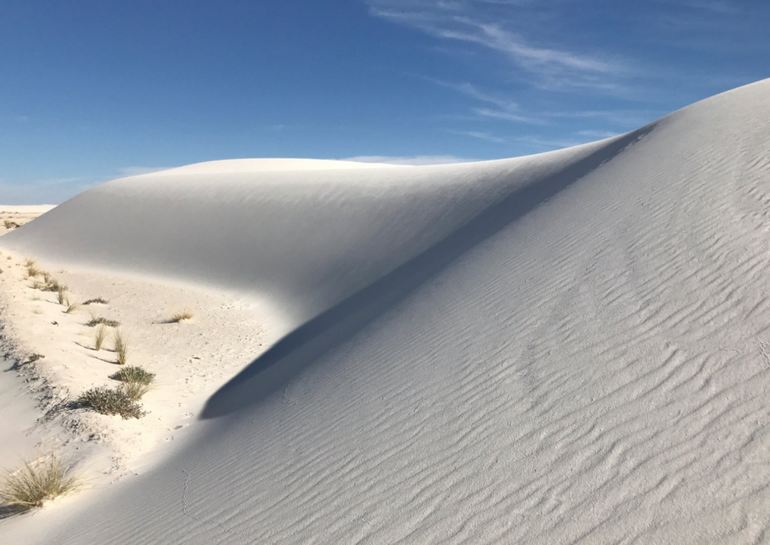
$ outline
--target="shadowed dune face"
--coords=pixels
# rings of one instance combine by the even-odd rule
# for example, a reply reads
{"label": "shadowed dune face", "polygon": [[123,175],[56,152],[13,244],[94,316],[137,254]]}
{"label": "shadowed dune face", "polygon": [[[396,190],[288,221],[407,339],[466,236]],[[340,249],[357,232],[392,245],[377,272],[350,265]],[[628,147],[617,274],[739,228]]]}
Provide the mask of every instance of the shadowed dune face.
{"label": "shadowed dune face", "polygon": [[[45,237],[58,232],[77,254],[79,233],[89,237],[82,248],[90,260],[109,259],[110,246],[94,235],[102,225],[109,239],[125,228],[136,239],[119,261],[162,274],[263,292],[293,310],[287,335],[207,401],[194,440],[147,474],[112,488],[97,504],[50,533],[51,542],[72,545],[95,543],[408,543],[565,545],[579,543],[759,543],[770,531],[769,465],[770,303],[767,280],[770,276],[770,80],[703,101],[625,137],[545,156],[471,165],[320,173],[244,175],[214,185],[196,174],[122,181],[90,194],[12,235],[14,243],[46,250]],[[167,261],[156,254],[165,243],[183,243],[182,229],[161,217],[161,203],[187,222],[206,209],[226,233],[207,239],[200,225]],[[102,210],[117,201],[125,205],[110,224]],[[229,238],[233,252],[252,251],[243,259],[216,246]],[[176,267],[196,269],[183,276]]]}
{"label": "shadowed dune face", "polygon": [[618,138],[576,161],[532,184],[516,188],[499,202],[484,210],[444,238],[397,268],[308,321],[282,339],[235,377],[211,398],[200,416],[205,419],[220,416],[257,402],[280,388],[303,368],[317,360],[341,341],[349,338],[367,325],[370,321],[400,302],[418,287],[432,278],[468,250],[571,185],[576,183],[593,170],[605,163],[655,129],[653,124]]}

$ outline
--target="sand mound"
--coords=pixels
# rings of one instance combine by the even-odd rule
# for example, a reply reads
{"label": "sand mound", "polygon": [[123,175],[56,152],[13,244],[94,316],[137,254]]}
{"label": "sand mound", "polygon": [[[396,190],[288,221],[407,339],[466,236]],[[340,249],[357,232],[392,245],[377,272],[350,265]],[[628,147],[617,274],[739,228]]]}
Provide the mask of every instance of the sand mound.
{"label": "sand mound", "polygon": [[205,164],[114,181],[84,193],[2,239],[1,244],[67,263],[163,276],[265,299],[286,316],[287,335],[209,399],[200,416],[198,438],[150,473],[122,485],[51,534],[50,543],[631,543],[761,542],[770,524],[769,467],[770,311],[767,284],[770,273],[770,79],[703,101],[625,136],[549,154],[500,161],[444,166],[397,167],[302,163],[301,168],[252,161]]}

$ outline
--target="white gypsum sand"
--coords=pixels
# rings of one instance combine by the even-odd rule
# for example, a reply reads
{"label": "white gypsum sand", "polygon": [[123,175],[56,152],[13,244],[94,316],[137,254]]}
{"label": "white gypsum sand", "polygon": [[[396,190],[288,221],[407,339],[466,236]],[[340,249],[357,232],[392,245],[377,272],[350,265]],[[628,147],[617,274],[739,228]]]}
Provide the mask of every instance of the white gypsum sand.
{"label": "white gypsum sand", "polygon": [[[85,292],[102,278],[130,278],[142,295],[152,281],[180,291],[172,297],[179,303],[199,289],[209,297],[242,302],[239,316],[266,330],[267,351],[255,344],[234,352],[242,370],[228,380],[229,367],[216,377],[226,384],[200,403],[179,448],[157,450],[157,462],[139,475],[71,499],[59,512],[34,514],[44,536],[20,518],[0,529],[9,540],[64,544],[117,543],[649,543],[760,543],[770,524],[769,468],[770,304],[766,286],[770,273],[770,79],[695,104],[630,134],[575,148],[519,159],[441,166],[400,167],[281,161],[216,162],[114,181],[85,192],[0,240],[15,255],[33,255]],[[128,297],[117,306],[144,333],[142,316],[153,314],[151,297]],[[198,332],[213,346],[234,322],[225,314]],[[155,339],[153,347],[166,356],[172,377],[179,347]],[[191,308],[196,319],[207,320],[207,305]],[[120,444],[121,420],[109,434]]]}

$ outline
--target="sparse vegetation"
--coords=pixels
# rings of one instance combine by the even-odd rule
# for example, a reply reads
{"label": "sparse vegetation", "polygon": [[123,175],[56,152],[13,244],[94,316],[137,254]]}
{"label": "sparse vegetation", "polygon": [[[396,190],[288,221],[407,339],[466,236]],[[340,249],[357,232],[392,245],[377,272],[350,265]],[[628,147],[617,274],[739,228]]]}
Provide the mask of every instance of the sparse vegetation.
{"label": "sparse vegetation", "polygon": [[100,351],[106,336],[106,328],[104,325],[100,325],[96,331],[95,335],[94,346],[96,351]]}
{"label": "sparse vegetation", "polygon": [[37,273],[43,275],[43,281],[35,281],[32,286],[35,289],[48,292],[55,292],[59,293],[67,290],[67,286],[59,283],[58,281],[54,279],[47,273]]}
{"label": "sparse vegetation", "polygon": [[65,288],[61,286],[59,286],[57,290],[57,300],[58,304],[62,305],[65,304],[66,297],[65,294]]}
{"label": "sparse vegetation", "polygon": [[116,353],[118,365],[125,365],[127,357],[127,345],[120,332],[116,330],[114,337],[114,349]]}
{"label": "sparse vegetation", "polygon": [[138,366],[128,366],[113,374],[109,378],[119,381],[129,383],[136,383],[148,385],[153,382],[155,375]]}
{"label": "sparse vegetation", "polygon": [[190,320],[193,316],[192,312],[188,311],[184,311],[175,314],[170,318],[163,323],[178,323],[182,321]]}
{"label": "sparse vegetation", "polygon": [[95,297],[97,298],[92,298],[87,300],[82,303],[82,305],[87,306],[93,304],[106,304],[109,302],[108,301],[101,297]]}
{"label": "sparse vegetation", "polygon": [[94,327],[98,325],[104,325],[110,327],[117,327],[120,325],[118,321],[113,320],[102,317],[93,317],[92,315],[92,319],[85,324],[89,327]]}
{"label": "sparse vegetation", "polygon": [[15,229],[21,226],[21,225],[16,222],[9,220],[5,219],[7,220],[4,220],[4,227],[9,230],[14,229]]}
{"label": "sparse vegetation", "polygon": [[37,266],[36,262],[32,260],[25,261],[25,266],[27,270],[27,275],[29,278],[33,278],[37,276],[42,272]]}
{"label": "sparse vegetation", "polygon": [[150,388],[149,384],[145,384],[137,382],[127,382],[121,385],[122,389],[129,398],[135,401],[139,400],[148,392]]}
{"label": "sparse vegetation", "polygon": [[112,389],[105,387],[96,387],[88,390],[82,394],[77,401],[82,407],[89,408],[102,414],[113,415],[119,415],[125,419],[132,418],[140,418],[144,413],[140,404],[127,393],[123,387]]}
{"label": "sparse vegetation", "polygon": [[0,489],[0,499],[7,505],[17,507],[22,511],[36,507],[41,507],[46,500],[52,499],[72,491],[77,485],[76,479],[67,475],[67,471],[53,455],[35,464],[25,462],[23,467],[18,470],[7,475],[4,483]]}

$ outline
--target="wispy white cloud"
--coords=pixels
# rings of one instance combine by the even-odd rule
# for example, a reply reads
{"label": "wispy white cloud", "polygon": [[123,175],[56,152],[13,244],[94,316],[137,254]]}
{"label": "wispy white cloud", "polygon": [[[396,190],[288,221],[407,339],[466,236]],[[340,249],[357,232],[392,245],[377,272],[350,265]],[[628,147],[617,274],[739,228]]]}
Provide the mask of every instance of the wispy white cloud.
{"label": "wispy white cloud", "polygon": [[449,82],[433,78],[422,78],[435,84],[452,90],[485,105],[484,107],[475,107],[470,110],[476,117],[497,119],[512,122],[531,124],[543,124],[544,120],[521,113],[518,103],[510,98],[502,97],[483,90],[468,82]]}
{"label": "wispy white cloud", "polygon": [[451,129],[447,132],[458,135],[463,136],[470,137],[476,139],[494,143],[505,143],[506,139],[500,137],[490,133],[484,131],[470,130],[461,130]]}
{"label": "wispy white cloud", "polygon": [[413,28],[437,39],[469,44],[499,53],[536,79],[532,83],[549,88],[583,87],[613,92],[620,88],[619,83],[607,81],[614,73],[623,72],[624,68],[599,56],[572,50],[564,47],[536,44],[523,35],[486,16],[483,9],[479,9],[479,4],[495,4],[499,6],[521,6],[523,2],[464,0],[437,2],[427,2],[423,0],[367,0],[372,15]]}
{"label": "wispy white cloud", "polygon": [[579,136],[584,137],[591,139],[603,139],[612,137],[618,135],[619,133],[614,131],[604,130],[582,130],[575,133]]}
{"label": "wispy white cloud", "polygon": [[420,165],[443,164],[448,164],[473,161],[474,159],[460,157],[452,155],[427,155],[405,156],[396,156],[370,155],[368,156],[357,156],[344,158],[341,160],[349,161],[390,164],[403,165]]}

